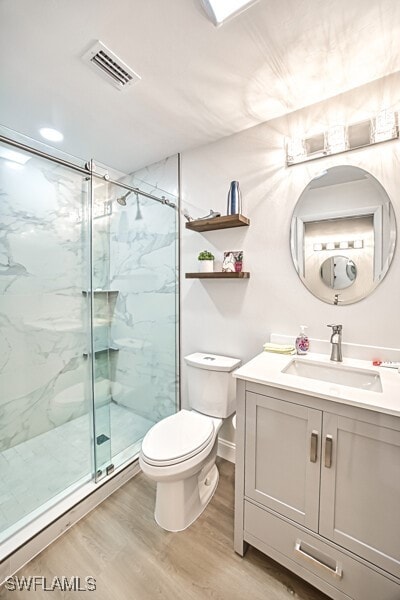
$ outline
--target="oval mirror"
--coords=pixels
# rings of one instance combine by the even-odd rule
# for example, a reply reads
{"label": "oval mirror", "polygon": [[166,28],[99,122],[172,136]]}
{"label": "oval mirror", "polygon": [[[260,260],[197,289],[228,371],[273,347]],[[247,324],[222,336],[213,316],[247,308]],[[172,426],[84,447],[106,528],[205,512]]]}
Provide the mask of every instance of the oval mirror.
{"label": "oval mirror", "polygon": [[373,291],[386,275],[393,257],[396,243],[396,223],[392,204],[386,191],[376,178],[362,168],[346,165],[333,167],[322,172],[312,179],[299,197],[292,216],[290,237],[292,258],[299,277],[312,294],[330,304],[351,304],[364,298]]}

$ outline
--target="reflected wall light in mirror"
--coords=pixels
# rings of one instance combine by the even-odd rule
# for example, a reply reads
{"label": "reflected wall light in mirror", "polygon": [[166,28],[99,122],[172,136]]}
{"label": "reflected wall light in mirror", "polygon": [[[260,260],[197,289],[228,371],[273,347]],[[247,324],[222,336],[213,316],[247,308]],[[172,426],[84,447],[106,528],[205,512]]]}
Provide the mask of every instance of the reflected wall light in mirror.
{"label": "reflected wall light in mirror", "polygon": [[337,242],[333,241],[321,242],[317,242],[313,244],[313,251],[323,251],[327,250],[329,251],[337,249],[350,249],[354,248],[358,249],[363,248],[365,242],[361,239],[362,240],[354,240],[348,241],[344,240]]}
{"label": "reflected wall light in mirror", "polygon": [[325,302],[336,305],[354,303],[369,295],[379,284],[387,273],[394,254],[396,239],[396,223],[392,204],[388,195],[378,180],[365,170],[353,166],[343,165],[330,168],[310,181],[298,199],[292,216],[290,237],[291,251],[293,262],[300,279],[311,293]]}
{"label": "reflected wall light in mirror", "polygon": [[286,141],[286,165],[290,166],[331,155],[399,138],[398,113],[390,109],[383,109],[377,113],[373,119],[348,125],[335,125],[330,127],[325,131],[310,137],[299,137],[291,138]]}

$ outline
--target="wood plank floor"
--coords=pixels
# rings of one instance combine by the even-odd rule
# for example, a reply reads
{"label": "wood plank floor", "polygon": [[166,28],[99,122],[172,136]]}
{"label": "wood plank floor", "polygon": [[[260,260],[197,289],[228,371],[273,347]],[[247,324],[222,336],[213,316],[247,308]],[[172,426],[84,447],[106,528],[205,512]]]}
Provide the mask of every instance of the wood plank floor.
{"label": "wood plank floor", "polygon": [[157,526],[153,518],[155,485],[142,474],[128,482],[21,570],[19,576],[45,576],[48,584],[56,577],[80,577],[93,576],[96,580],[96,590],[90,593],[57,590],[51,593],[38,589],[34,592],[9,591],[3,586],[0,592],[0,599],[15,600],[23,599],[39,600],[52,598],[75,599],[91,597],[103,600],[286,600],[295,598],[303,600],[328,600],[325,596],[258,551],[250,547],[244,559],[233,552],[233,521],[234,465],[219,458],[220,482],[215,496],[201,517],[186,531],[174,534],[166,532]]}

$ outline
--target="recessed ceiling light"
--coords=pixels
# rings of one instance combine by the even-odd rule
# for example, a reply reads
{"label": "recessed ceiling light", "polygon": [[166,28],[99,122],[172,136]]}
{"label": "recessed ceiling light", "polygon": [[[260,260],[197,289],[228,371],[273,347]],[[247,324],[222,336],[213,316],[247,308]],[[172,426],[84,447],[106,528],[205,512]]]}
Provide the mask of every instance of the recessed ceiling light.
{"label": "recessed ceiling light", "polygon": [[202,3],[208,15],[217,27],[220,25],[226,20],[240,13],[259,0],[201,0]]}
{"label": "recessed ceiling light", "polygon": [[23,165],[28,161],[29,161],[31,157],[29,156],[13,150],[7,149],[9,148],[0,147],[0,158],[2,158],[8,161],[19,164],[19,165]]}
{"label": "recessed ceiling light", "polygon": [[52,128],[41,128],[39,131],[40,135],[45,139],[49,141],[56,142],[61,142],[64,138],[63,134],[57,130]]}

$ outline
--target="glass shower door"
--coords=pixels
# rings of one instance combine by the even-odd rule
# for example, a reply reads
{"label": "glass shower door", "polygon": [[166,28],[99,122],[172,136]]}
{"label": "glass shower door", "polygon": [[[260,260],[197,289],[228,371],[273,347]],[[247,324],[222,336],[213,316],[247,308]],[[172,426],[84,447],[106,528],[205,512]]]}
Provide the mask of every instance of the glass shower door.
{"label": "glass shower door", "polygon": [[93,467],[90,370],[85,356],[89,318],[86,301],[81,292],[86,289],[89,275],[88,244],[88,183],[83,173],[0,143],[0,154],[0,460],[0,541],[4,540],[63,497],[92,478]]}
{"label": "glass shower door", "polygon": [[176,411],[177,403],[177,251],[177,210],[170,206],[128,191],[114,183],[100,180],[93,182],[92,256],[93,272],[93,359],[96,469],[100,478],[114,467],[118,467],[138,454],[143,437],[154,423]]}

